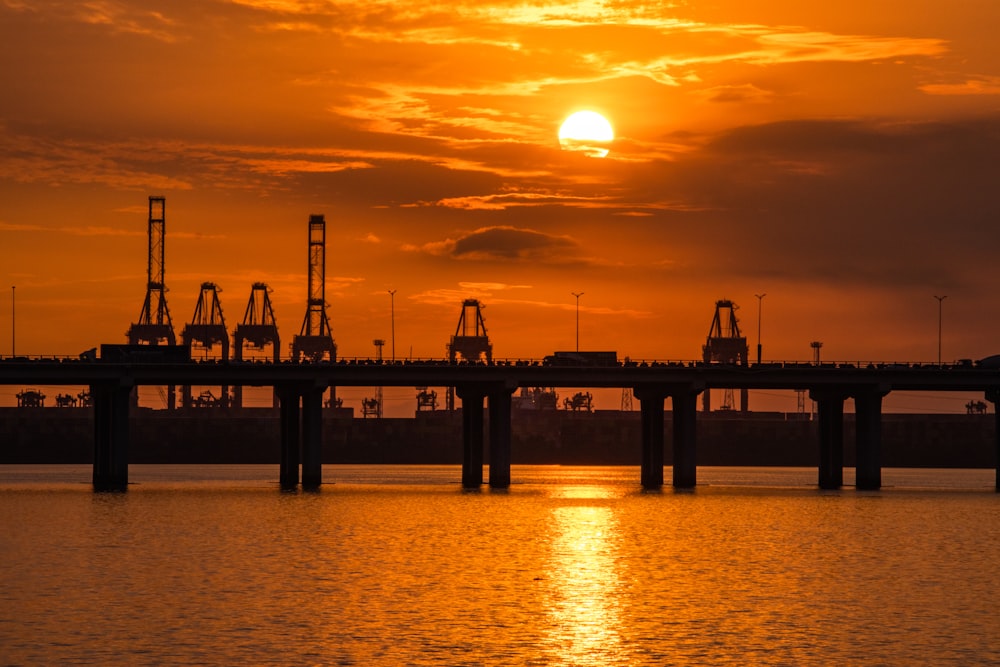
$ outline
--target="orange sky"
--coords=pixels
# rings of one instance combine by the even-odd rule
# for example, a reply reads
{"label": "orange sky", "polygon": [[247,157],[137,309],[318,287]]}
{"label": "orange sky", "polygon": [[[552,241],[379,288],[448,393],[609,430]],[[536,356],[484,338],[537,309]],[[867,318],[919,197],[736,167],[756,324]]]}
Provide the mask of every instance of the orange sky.
{"label": "orange sky", "polygon": [[[217,282],[230,328],[240,320],[254,280],[268,282],[285,341],[301,327],[306,298],[306,224],[311,213],[328,219],[328,312],[341,356],[368,356],[390,329],[388,289],[395,289],[396,356],[443,357],[464,297],[481,298],[496,357],[537,357],[574,346],[574,291],[580,292],[580,346],[638,358],[685,359],[699,357],[717,298],[736,300],[744,331],[756,347],[757,293],[764,293],[764,358],[809,359],[811,340],[823,340],[826,359],[936,360],[938,296],[944,294],[944,360],[998,353],[996,269],[1000,140],[1000,45],[994,37],[1000,10],[993,0],[806,3],[790,0],[641,3],[626,2],[530,3],[280,0],[129,2],[125,0],[0,0],[0,285],[0,354],[11,353],[10,285],[16,285],[18,354],[73,354],[104,342],[122,342],[145,294],[147,196],[166,196],[168,299],[178,333],[193,311],[201,281]],[[604,160],[560,150],[556,133],[564,117],[591,108],[609,118],[618,135]]]}

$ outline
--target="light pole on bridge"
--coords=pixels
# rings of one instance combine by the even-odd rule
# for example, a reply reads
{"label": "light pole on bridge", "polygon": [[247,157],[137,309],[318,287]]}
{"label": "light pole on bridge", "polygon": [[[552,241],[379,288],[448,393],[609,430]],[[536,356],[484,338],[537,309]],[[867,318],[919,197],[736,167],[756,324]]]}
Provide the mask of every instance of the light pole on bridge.
{"label": "light pole on bridge", "polygon": [[12,324],[11,322],[12,330],[12,338],[11,342],[12,348],[12,357],[16,356],[15,335],[16,337],[16,319],[15,294],[16,286],[12,285],[11,287],[12,293]]}
{"label": "light pole on bridge", "polygon": [[766,295],[766,293],[762,293],[754,295],[758,300],[758,327],[757,358],[757,364],[761,364],[762,356],[761,331],[762,300]]}
{"label": "light pole on bridge", "polygon": [[938,330],[938,346],[937,362],[940,367],[942,360],[942,327],[943,305],[943,300],[947,298],[947,295],[940,296],[934,295],[934,298],[938,300],[939,305]]}
{"label": "light pole on bridge", "polygon": [[570,292],[576,299],[576,346],[575,351],[579,353],[579,301],[580,297],[585,293],[583,292]]}
{"label": "light pole on bridge", "polygon": [[387,290],[391,301],[391,360],[395,362],[395,347],[394,324],[394,295],[397,290],[393,289],[391,290]]}

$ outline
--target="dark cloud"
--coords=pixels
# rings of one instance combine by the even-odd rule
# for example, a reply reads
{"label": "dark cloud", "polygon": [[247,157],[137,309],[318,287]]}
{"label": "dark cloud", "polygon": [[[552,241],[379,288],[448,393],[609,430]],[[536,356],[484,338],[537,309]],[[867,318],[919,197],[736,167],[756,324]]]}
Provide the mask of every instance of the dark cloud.
{"label": "dark cloud", "polygon": [[[995,262],[996,220],[1000,218],[1000,202],[992,194],[1000,177],[1000,116],[932,123],[889,123],[859,120],[782,122],[732,129],[707,142],[702,150],[671,163],[652,164],[635,172],[633,197],[683,200],[705,208],[671,216],[676,242],[705,251],[701,271],[736,276],[772,276],[825,283],[898,285],[971,284],[988,280]],[[662,217],[647,223],[663,225]]]}
{"label": "dark cloud", "polygon": [[563,261],[576,254],[577,242],[567,236],[559,236],[528,229],[520,229],[509,226],[498,226],[481,228],[453,239],[425,244],[421,249],[432,254],[443,255],[462,260],[534,261]]}

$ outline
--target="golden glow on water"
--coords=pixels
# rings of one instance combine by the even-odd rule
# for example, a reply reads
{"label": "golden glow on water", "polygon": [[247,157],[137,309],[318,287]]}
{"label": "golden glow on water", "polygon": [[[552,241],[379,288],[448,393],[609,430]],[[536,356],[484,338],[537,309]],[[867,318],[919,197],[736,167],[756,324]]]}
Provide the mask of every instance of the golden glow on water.
{"label": "golden glow on water", "polygon": [[[786,471],[704,471],[705,484],[692,493],[644,493],[637,489],[637,468],[515,468],[509,492],[463,492],[457,484],[458,467],[345,467],[327,469],[329,483],[318,493],[278,493],[275,467],[249,467],[242,481],[221,466],[212,478],[170,482],[193,468],[138,467],[128,494],[93,494],[86,483],[89,466],[81,466],[80,483],[59,474],[47,485],[6,484],[0,468],[0,663],[9,664],[443,665],[645,667],[651,665],[1000,664],[1000,649],[995,640],[1000,580],[993,576],[1000,545],[992,471],[973,471],[965,492],[889,489],[875,493],[772,487]],[[938,471],[938,477],[969,477],[969,471]]]}
{"label": "golden glow on water", "polygon": [[[550,665],[608,665],[623,653],[619,591],[619,529],[612,509],[606,506],[587,503],[555,507],[552,512],[549,540],[549,560],[545,578],[548,596],[545,607],[550,618],[546,636]],[[564,487],[554,494],[558,497],[579,499],[608,497],[610,489],[595,487]]]}

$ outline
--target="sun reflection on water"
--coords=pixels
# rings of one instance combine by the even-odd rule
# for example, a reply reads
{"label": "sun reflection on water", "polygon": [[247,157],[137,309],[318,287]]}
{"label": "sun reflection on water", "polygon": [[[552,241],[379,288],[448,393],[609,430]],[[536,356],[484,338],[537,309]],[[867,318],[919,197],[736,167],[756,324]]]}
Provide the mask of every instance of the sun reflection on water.
{"label": "sun reflection on water", "polygon": [[621,658],[623,646],[619,600],[620,576],[618,563],[619,539],[617,522],[612,509],[604,504],[609,492],[607,487],[565,487],[558,490],[558,496],[574,502],[553,508],[549,543],[550,555],[546,577],[549,598],[547,607],[550,618],[547,641],[552,664],[575,665],[608,665]]}

